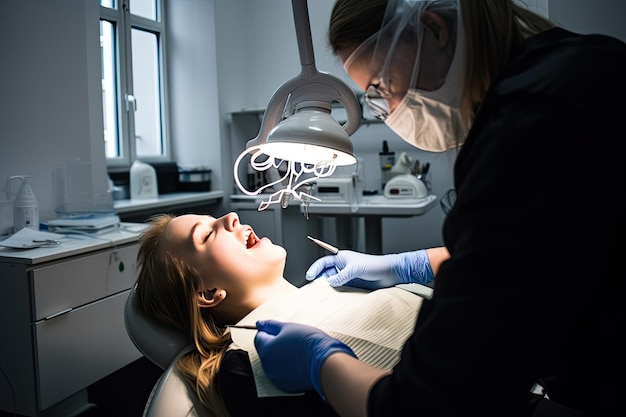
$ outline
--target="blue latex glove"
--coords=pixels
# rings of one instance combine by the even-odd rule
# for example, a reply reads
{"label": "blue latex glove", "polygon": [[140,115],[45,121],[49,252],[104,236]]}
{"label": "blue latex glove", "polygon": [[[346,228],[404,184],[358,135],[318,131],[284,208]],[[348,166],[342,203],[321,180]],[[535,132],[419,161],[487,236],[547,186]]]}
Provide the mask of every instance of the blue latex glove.
{"label": "blue latex glove", "polygon": [[255,346],[261,361],[263,369],[268,378],[279,388],[285,392],[294,393],[315,389],[325,401],[321,386],[320,377],[321,367],[326,359],[331,355],[338,352],[344,352],[356,357],[351,348],[317,328],[294,323],[285,323],[273,320],[262,320],[256,322],[258,331],[254,340]]}
{"label": "blue latex glove", "polygon": [[425,284],[434,281],[434,276],[428,258],[426,250],[420,250],[398,254],[378,255],[372,255],[346,250],[341,250],[335,255],[330,255],[320,258],[311,265],[304,276],[310,281],[323,276],[327,278],[330,285],[334,287],[344,285],[368,289],[375,289],[391,287],[397,284],[408,283],[414,283]]}

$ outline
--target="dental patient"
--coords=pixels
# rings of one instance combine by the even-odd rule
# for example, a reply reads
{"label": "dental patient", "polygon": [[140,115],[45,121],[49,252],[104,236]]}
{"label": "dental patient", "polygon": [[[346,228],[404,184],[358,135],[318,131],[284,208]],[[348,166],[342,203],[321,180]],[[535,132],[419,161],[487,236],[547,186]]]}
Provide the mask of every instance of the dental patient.
{"label": "dental patient", "polygon": [[372,291],[343,287],[333,288],[322,278],[298,288],[283,277],[287,253],[283,247],[273,244],[269,238],[258,238],[250,226],[241,224],[236,212],[217,218],[204,215],[187,214],[176,217],[164,214],[151,217],[148,228],[142,233],[138,257],[137,300],[149,317],[188,335],[195,349],[178,360],[176,370],[195,392],[212,415],[229,417],[259,415],[286,416],[336,416],[335,411],[314,391],[293,395],[275,394],[262,374],[252,342],[256,330],[229,328],[234,324],[254,325],[256,320],[275,319],[294,321],[319,327],[345,343],[361,359],[388,370],[398,361],[403,343],[412,332],[422,298],[397,287]]}

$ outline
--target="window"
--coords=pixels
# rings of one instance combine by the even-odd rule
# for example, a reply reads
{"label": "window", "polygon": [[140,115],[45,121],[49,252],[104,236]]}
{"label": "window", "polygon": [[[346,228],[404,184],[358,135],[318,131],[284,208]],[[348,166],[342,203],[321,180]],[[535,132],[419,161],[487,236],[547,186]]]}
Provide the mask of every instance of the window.
{"label": "window", "polygon": [[128,168],[135,159],[150,162],[170,160],[170,152],[167,123],[165,51],[165,25],[163,15],[163,0],[100,0],[100,31],[103,109],[105,151],[109,168]]}

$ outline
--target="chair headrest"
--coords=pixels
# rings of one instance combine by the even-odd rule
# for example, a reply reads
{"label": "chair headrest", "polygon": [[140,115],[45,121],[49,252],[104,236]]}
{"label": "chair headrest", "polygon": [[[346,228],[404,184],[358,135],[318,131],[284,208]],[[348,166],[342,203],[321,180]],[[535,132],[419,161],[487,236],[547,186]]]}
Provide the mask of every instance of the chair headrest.
{"label": "chair headrest", "polygon": [[188,337],[178,330],[161,324],[147,317],[135,297],[136,283],[130,291],[127,301],[126,301],[124,314],[127,333],[138,350],[147,358],[158,366],[165,370],[172,362],[176,358],[181,354],[183,350],[190,351],[192,346]]}

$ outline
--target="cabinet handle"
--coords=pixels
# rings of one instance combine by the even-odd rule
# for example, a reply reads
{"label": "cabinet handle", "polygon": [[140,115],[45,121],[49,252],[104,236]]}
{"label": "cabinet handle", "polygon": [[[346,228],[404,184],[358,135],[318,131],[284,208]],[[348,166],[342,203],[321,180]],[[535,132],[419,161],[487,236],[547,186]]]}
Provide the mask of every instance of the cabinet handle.
{"label": "cabinet handle", "polygon": [[68,308],[66,309],[51,315],[44,318],[44,320],[49,320],[72,311],[72,308]]}

